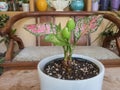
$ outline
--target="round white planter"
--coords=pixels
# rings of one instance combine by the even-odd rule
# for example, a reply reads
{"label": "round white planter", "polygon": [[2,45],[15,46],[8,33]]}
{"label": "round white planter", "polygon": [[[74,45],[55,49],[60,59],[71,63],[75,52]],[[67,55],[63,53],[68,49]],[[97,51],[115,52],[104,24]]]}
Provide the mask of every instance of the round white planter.
{"label": "round white planter", "polygon": [[42,60],[38,63],[38,70],[40,81],[40,87],[41,89],[39,90],[102,90],[102,85],[104,74],[104,70],[105,72],[104,66],[97,60],[86,56],[73,54],[74,57],[78,57],[86,59],[93,62],[94,63],[99,67],[100,71],[100,73],[96,76],[92,78],[88,79],[80,80],[65,80],[59,79],[52,77],[49,76],[44,73],[42,72],[44,71],[42,71],[44,67],[46,64],[47,63],[57,58],[63,57],[63,54],[59,54],[61,55],[57,55],[49,57],[48,57]]}
{"label": "round white planter", "polygon": [[22,6],[24,12],[28,12],[29,10],[29,4],[25,3],[23,3]]}

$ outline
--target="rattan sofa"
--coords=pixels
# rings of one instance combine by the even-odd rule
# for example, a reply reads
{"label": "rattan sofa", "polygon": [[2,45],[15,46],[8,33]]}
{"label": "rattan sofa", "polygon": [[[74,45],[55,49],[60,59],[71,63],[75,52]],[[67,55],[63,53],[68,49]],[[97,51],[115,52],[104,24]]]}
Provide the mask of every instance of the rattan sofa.
{"label": "rattan sofa", "polygon": [[[24,12],[26,13],[21,13],[16,15],[11,18],[10,19],[7,23],[5,27],[0,30],[0,36],[9,35],[10,39],[9,47],[5,56],[5,61],[2,65],[1,63],[0,66],[2,66],[6,69],[29,69],[36,68],[37,63],[43,58],[47,56],[50,56],[55,54],[59,54],[63,53],[61,47],[55,46],[42,46],[28,47],[24,47],[24,44],[21,38],[15,35],[12,35],[10,34],[12,26],[18,21],[22,19],[23,18],[32,17],[36,19],[36,23],[38,23],[37,20],[38,17],[41,18],[51,17],[54,20],[55,17],[63,17],[61,16],[72,17],[83,16],[98,15],[102,14],[104,18],[107,19],[116,24],[116,25],[119,29],[118,33],[117,33],[112,36],[108,36],[104,39],[101,47],[99,46],[91,46],[90,41],[90,37],[86,37],[88,38],[81,40],[83,44],[81,45],[83,46],[77,46],[74,52],[74,53],[81,54],[93,57],[93,58],[97,58],[99,61],[100,59],[103,64],[104,62],[104,65],[109,67],[110,66],[120,66],[120,29],[120,20],[115,16],[111,14],[105,13],[87,12]],[[108,49],[109,45],[110,47],[110,42],[113,40],[117,41],[116,42],[117,50],[118,51],[118,55]],[[18,42],[17,43],[19,47],[20,51],[16,56],[13,55],[14,47],[14,42]],[[38,45],[38,41],[36,40],[37,45]]]}

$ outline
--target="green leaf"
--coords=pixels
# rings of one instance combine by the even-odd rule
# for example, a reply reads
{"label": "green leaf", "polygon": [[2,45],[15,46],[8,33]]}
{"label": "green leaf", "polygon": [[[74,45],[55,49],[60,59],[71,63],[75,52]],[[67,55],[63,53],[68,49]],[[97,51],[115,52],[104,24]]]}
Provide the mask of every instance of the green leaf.
{"label": "green leaf", "polygon": [[70,39],[71,35],[71,33],[66,26],[62,31],[62,34],[63,38],[68,39]]}
{"label": "green leaf", "polygon": [[62,33],[60,32],[59,31],[56,35],[57,39],[63,42],[67,41],[62,37]]}
{"label": "green leaf", "polygon": [[60,32],[61,30],[61,24],[60,22],[57,26],[56,24],[56,32]]}
{"label": "green leaf", "polygon": [[53,43],[55,45],[62,46],[66,45],[66,43],[59,40],[58,39],[56,36],[57,35],[51,34],[47,34],[45,37],[45,41]]}
{"label": "green leaf", "polygon": [[73,31],[74,30],[76,25],[74,20],[71,18],[67,21],[66,27],[67,26],[69,30],[69,31]]}

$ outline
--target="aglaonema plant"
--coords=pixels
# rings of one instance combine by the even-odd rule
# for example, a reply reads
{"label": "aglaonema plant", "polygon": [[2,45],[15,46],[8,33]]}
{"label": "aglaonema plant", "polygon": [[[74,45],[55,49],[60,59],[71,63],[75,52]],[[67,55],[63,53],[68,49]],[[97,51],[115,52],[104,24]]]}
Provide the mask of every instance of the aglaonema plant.
{"label": "aglaonema plant", "polygon": [[[68,65],[68,62],[72,60],[72,55],[73,49],[75,45],[75,43],[71,44],[71,39],[72,33],[74,30],[76,25],[73,19],[71,18],[70,18],[66,25],[62,30],[61,25],[62,24],[56,25],[55,26],[56,33],[47,34],[45,37],[45,41],[53,43],[55,45],[62,46],[64,51],[64,60],[66,65]],[[54,28],[54,25],[53,27],[51,23],[51,28]]]}
{"label": "aglaonema plant", "polygon": [[[38,36],[43,35],[45,35],[45,41],[50,42],[57,46],[62,46],[64,51],[64,63],[66,66],[70,66],[72,59],[72,57],[73,51],[77,43],[81,36],[82,36],[89,33],[96,31],[99,25],[100,25],[103,18],[101,15],[96,16],[82,17],[81,17],[73,19],[74,18],[70,18],[67,22],[64,28],[63,29],[60,22],[58,25],[52,23],[48,24],[37,24],[25,25],[25,27],[24,28],[31,33],[38,37]],[[70,40],[73,39],[73,41]]]}

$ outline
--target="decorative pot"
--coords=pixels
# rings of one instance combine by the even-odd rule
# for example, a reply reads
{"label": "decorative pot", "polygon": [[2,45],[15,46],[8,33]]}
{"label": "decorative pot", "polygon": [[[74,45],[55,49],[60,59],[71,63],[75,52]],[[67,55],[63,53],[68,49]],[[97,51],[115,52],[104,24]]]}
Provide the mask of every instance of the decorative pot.
{"label": "decorative pot", "polygon": [[5,2],[0,2],[0,11],[7,11],[8,9],[8,4]]}
{"label": "decorative pot", "polygon": [[99,9],[99,1],[96,1],[92,0],[92,11],[98,11]]}
{"label": "decorative pot", "polygon": [[71,1],[69,0],[47,0],[48,3],[51,7],[55,8],[56,11],[63,11],[64,9],[65,8],[70,5]]}
{"label": "decorative pot", "polygon": [[39,11],[47,11],[47,7],[48,7],[46,0],[37,0],[36,2],[36,6]]}
{"label": "decorative pot", "polygon": [[84,8],[84,0],[72,0],[70,6],[73,11],[82,11]]}
{"label": "decorative pot", "polygon": [[118,10],[118,8],[119,10],[120,0],[111,0],[111,10]]}
{"label": "decorative pot", "polygon": [[100,10],[105,11],[109,10],[108,9],[108,5],[109,7],[110,0],[100,0]]}
{"label": "decorative pot", "polygon": [[23,3],[22,6],[24,12],[28,12],[29,10],[29,4],[27,3]]}
{"label": "decorative pot", "polygon": [[98,75],[88,79],[78,80],[67,80],[59,79],[46,75],[43,71],[45,65],[51,61],[55,60],[55,59],[63,57],[63,54],[59,54],[61,55],[57,55],[49,57],[48,57],[42,60],[38,63],[38,70],[40,81],[40,87],[41,89],[39,90],[102,90],[102,84],[104,75],[104,71],[105,71],[104,67],[98,60],[85,56],[81,55],[73,54],[73,57],[83,58],[92,62],[97,65],[100,71]]}

